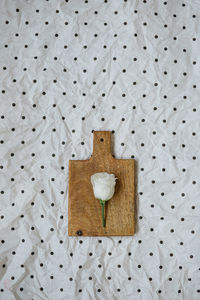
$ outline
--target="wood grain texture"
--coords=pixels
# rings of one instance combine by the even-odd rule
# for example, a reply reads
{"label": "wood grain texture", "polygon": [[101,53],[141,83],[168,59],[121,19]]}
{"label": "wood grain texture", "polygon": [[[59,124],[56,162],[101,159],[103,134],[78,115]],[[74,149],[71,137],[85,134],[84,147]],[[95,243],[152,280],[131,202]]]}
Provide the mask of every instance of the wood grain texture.
{"label": "wood grain texture", "polygon": [[[68,236],[128,236],[134,234],[134,159],[117,159],[112,156],[111,149],[111,131],[93,131],[93,153],[89,160],[69,160],[69,179],[68,202]],[[118,178],[116,181],[115,192],[111,200],[107,201],[105,207],[105,215],[106,227],[102,228],[102,221],[100,201],[94,197],[92,185],[90,179],[91,175],[98,172],[104,172],[113,173]]]}

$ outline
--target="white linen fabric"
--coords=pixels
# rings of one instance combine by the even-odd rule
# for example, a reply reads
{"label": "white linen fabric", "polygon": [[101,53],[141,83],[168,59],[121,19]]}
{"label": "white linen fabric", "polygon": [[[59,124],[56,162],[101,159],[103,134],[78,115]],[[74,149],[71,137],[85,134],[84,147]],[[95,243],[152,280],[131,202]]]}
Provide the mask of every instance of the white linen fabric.
{"label": "white linen fabric", "polygon": [[[200,5],[199,1],[91,0],[82,1],[38,0],[1,0],[0,5],[0,99],[0,230],[1,241],[0,256],[0,300],[84,299],[131,300],[135,299],[150,300],[195,300],[200,299],[200,162],[199,152],[200,146],[200,88],[199,81],[200,63],[199,59]],[[68,159],[87,159],[92,155],[93,130],[112,130],[112,154],[121,159],[136,159],[136,232],[134,236],[104,237],[68,237],[67,230],[68,198]]]}

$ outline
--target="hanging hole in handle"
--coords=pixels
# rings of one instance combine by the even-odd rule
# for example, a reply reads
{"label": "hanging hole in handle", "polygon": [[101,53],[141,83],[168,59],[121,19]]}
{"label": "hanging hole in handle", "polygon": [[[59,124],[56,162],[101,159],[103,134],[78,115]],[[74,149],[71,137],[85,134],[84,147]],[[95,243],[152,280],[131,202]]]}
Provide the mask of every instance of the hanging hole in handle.
{"label": "hanging hole in handle", "polygon": [[102,138],[100,138],[100,141],[103,142],[105,140]]}
{"label": "hanging hole in handle", "polygon": [[76,234],[79,236],[83,236],[81,235],[83,234],[81,230],[77,230]]}

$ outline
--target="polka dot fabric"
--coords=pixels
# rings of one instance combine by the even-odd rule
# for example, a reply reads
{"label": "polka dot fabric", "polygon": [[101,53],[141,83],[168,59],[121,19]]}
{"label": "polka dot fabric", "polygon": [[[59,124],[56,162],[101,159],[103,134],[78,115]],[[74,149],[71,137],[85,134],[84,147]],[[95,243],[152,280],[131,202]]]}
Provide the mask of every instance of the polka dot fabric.
{"label": "polka dot fabric", "polygon": [[[200,18],[198,1],[159,1],[86,0],[68,1],[52,0],[14,1],[0,1],[0,97],[0,170],[1,174],[0,189],[0,233],[1,237],[0,260],[0,300],[38,300],[42,299],[59,300],[113,299],[194,300],[200,299],[200,221],[200,181],[200,138],[199,134],[200,120],[199,52]],[[131,237],[67,237],[68,159],[88,159],[92,153],[93,130],[112,130],[113,156],[122,159],[136,159],[136,234]]]}

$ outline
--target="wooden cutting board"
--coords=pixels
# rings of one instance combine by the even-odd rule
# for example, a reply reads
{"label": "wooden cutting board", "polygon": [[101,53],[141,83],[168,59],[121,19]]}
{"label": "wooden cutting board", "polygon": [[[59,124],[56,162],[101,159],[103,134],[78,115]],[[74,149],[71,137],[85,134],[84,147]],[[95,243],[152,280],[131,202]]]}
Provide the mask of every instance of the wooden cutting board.
{"label": "wooden cutting board", "polygon": [[[69,178],[68,201],[68,236],[128,236],[134,234],[134,159],[115,159],[111,152],[111,131],[93,131],[93,153],[89,159],[85,160],[69,160]],[[107,201],[105,207],[105,217],[106,227],[102,227],[102,218],[100,201],[95,198],[93,192],[93,188],[90,179],[91,175],[98,172],[102,172],[113,173],[117,177],[114,195],[111,200]]]}

